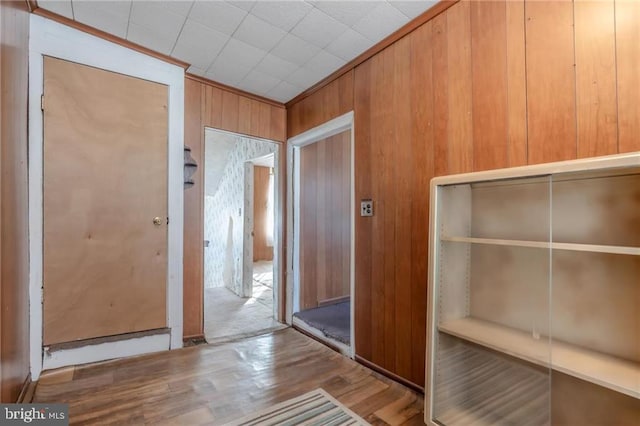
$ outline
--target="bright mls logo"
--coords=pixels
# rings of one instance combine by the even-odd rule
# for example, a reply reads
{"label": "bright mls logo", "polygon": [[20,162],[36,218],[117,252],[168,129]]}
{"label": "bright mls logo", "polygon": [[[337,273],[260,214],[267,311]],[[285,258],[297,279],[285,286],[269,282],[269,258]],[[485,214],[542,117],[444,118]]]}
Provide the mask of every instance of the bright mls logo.
{"label": "bright mls logo", "polygon": [[61,425],[69,425],[68,414],[68,404],[0,404],[0,426],[9,425],[22,425],[26,424],[54,426]]}

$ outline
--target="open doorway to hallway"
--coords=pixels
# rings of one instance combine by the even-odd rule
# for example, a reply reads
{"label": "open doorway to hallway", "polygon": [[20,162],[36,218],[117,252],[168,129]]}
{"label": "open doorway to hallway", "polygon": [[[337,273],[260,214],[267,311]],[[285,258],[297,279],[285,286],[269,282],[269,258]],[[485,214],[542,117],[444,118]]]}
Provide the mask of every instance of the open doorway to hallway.
{"label": "open doorway to hallway", "polygon": [[288,171],[290,178],[288,188],[288,219],[289,253],[292,269],[287,293],[291,300],[287,307],[287,316],[293,326],[317,338],[348,356],[355,356],[354,335],[355,292],[354,283],[354,210],[352,113],[348,113],[288,140]]}
{"label": "open doorway to hallway", "polygon": [[210,344],[263,333],[285,327],[277,321],[278,291],[277,269],[278,261],[278,240],[276,236],[275,213],[278,209],[276,192],[278,175],[278,144],[228,132],[206,128],[205,133],[204,248],[204,330],[206,339]]}

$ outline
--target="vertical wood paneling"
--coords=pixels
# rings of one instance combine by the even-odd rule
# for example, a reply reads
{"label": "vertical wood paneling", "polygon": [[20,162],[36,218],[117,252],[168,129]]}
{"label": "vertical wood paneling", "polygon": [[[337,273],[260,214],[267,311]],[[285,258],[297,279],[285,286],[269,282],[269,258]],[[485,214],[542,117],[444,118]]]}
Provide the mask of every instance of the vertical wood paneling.
{"label": "vertical wood paneling", "polygon": [[[373,307],[372,300],[372,223],[373,217],[362,217],[356,214],[355,227],[355,257],[356,261],[355,276],[355,334],[356,350],[359,355],[367,359],[372,359],[372,330],[371,315]],[[358,203],[363,199],[372,199],[371,160],[371,132],[372,118],[371,109],[372,61],[368,60],[355,69],[354,101],[355,165],[355,180],[356,210],[360,209]]]}
{"label": "vertical wood paneling", "polygon": [[271,134],[271,123],[270,125],[271,117],[271,112],[272,106],[264,103],[260,103],[258,110],[258,128],[254,136],[258,136],[264,138],[268,138]]}
{"label": "vertical wood paneling", "polygon": [[396,340],[393,344],[396,348],[407,348],[403,350],[393,350],[396,354],[395,364],[392,369],[404,377],[411,377],[412,369],[412,353],[408,348],[412,346],[411,333],[411,315],[412,311],[411,286],[411,255],[412,227],[406,225],[412,223],[412,168],[400,166],[412,164],[413,157],[412,122],[411,54],[411,37],[405,37],[396,43],[394,51],[394,110],[397,117],[393,122],[395,137],[394,145],[396,156],[394,163],[398,164],[394,180],[397,197],[394,222],[395,234],[395,287],[394,292],[395,324],[396,332],[389,335]]}
{"label": "vertical wood paneling", "polygon": [[239,95],[224,90],[222,94],[221,117],[221,127],[222,129],[234,132],[238,132],[239,121]]}
{"label": "vertical wood paneling", "polygon": [[267,230],[269,187],[269,183],[271,171],[269,167],[259,166],[254,166],[254,213],[253,242],[253,262],[264,260],[269,261],[273,260],[273,247],[268,245],[267,238]]}
{"label": "vertical wood paneling", "polygon": [[[343,202],[343,193],[347,191],[340,191],[340,184],[342,177],[341,169],[342,163],[340,156],[341,152],[336,152],[330,149],[325,151],[325,160],[328,165],[325,169],[325,174],[324,181],[326,182],[324,190],[326,200],[333,194],[339,194],[336,198],[336,203],[329,203],[324,205],[324,215],[328,217],[337,218],[341,218],[339,205]],[[331,299],[330,294],[335,294],[341,283],[340,279],[342,262],[336,255],[336,250],[331,250],[326,253],[325,260],[325,271],[326,275],[325,279],[327,283],[326,293],[321,300]],[[342,223],[337,223],[330,226],[325,226],[324,233],[327,240],[336,242],[335,245],[338,250],[342,250],[342,243],[339,239],[340,233]],[[327,179],[330,175],[333,178]]]}
{"label": "vertical wood paneling", "polygon": [[[315,235],[311,236],[301,236],[301,250],[308,244],[314,246],[316,256],[315,260],[316,264],[316,273],[315,277],[316,291],[316,303],[322,298],[326,297],[327,289],[331,285],[328,281],[327,276],[327,258],[329,253],[330,238],[328,238],[327,231],[332,228],[327,223],[327,218],[330,217],[327,213],[327,190],[330,164],[326,157],[328,140],[315,145],[316,162],[315,177],[310,178],[316,180],[317,190],[317,197],[315,201],[311,199],[310,207],[315,210],[316,217],[315,228]],[[305,183],[304,178],[301,178],[301,193],[303,193]],[[307,211],[302,211],[301,216],[305,215]],[[300,283],[303,286],[307,283]]]}
{"label": "vertical wood paneling", "polygon": [[384,237],[384,206],[385,202],[383,182],[385,174],[389,174],[389,170],[384,167],[384,148],[386,136],[382,134],[380,124],[385,118],[384,105],[382,93],[383,85],[383,55],[379,54],[372,58],[370,86],[371,98],[370,106],[371,124],[370,133],[371,155],[371,172],[370,176],[371,184],[371,196],[373,201],[374,217],[367,218],[371,221],[371,277],[370,281],[372,310],[369,320],[371,325],[371,340],[372,348],[371,361],[377,365],[385,366],[385,317],[384,264],[386,251]]}
{"label": "vertical wood paneling", "polygon": [[[342,175],[341,181],[348,183],[349,191],[339,191],[342,195],[342,200],[339,204],[340,208],[336,214],[340,217],[349,217],[350,221],[343,221],[341,226],[339,235],[337,237],[342,244],[340,251],[335,254],[341,253],[349,253],[349,256],[343,256],[337,260],[343,264],[341,266],[342,276],[338,275],[337,282],[349,283],[349,293],[351,296],[351,284],[352,280],[351,276],[352,244],[352,227],[351,218],[359,209],[359,205],[355,204],[352,209],[352,193],[351,189],[353,185],[352,173],[353,143],[352,139],[353,135],[350,128],[349,137],[345,143],[346,147],[342,154],[334,153],[340,157],[335,161],[341,162],[339,168]],[[355,302],[351,300],[352,305]]]}
{"label": "vertical wood paneling", "polygon": [[508,104],[507,108],[508,120],[508,161],[510,167],[527,165],[527,113],[526,88],[525,29],[525,5],[524,0],[512,0],[506,2],[506,17],[507,49],[506,53],[507,67],[507,90]]}
{"label": "vertical wood paneling", "polygon": [[[309,145],[301,152],[300,159],[300,171],[304,170],[305,182],[300,184],[304,189],[304,195],[301,191],[300,208],[305,214],[300,214],[300,229],[301,235],[311,236],[315,236],[316,230],[317,215],[315,208],[315,200],[317,200],[317,169],[316,165],[317,161],[317,145]],[[300,307],[302,310],[312,308],[317,306],[317,291],[316,270],[317,265],[316,258],[316,250],[317,246],[314,244],[304,245],[304,249],[299,250],[300,274],[300,290],[301,298]]]}
{"label": "vertical wood paneling", "polygon": [[285,108],[270,107],[270,134],[269,139],[277,141],[286,141],[287,137],[286,132],[286,120],[287,116]]}
{"label": "vertical wood paneling", "polygon": [[530,1],[526,3],[526,44],[527,86],[528,136],[528,162],[532,164],[572,159],[576,158],[576,118],[575,93],[573,4],[569,1]]}
{"label": "vertical wood paneling", "polygon": [[449,102],[449,78],[448,67],[447,14],[444,13],[437,16],[433,19],[432,38],[433,51],[432,56],[433,58],[432,83],[434,103],[434,172],[435,176],[440,176],[449,174],[449,155],[448,144],[449,136],[448,132]]}
{"label": "vertical wood paneling", "polygon": [[339,112],[340,111],[339,104],[341,98],[340,94],[338,90],[336,90],[338,86],[338,81],[332,83],[328,86],[329,90],[324,90],[318,95],[322,97],[322,108],[313,110],[315,116],[314,121],[321,121],[325,117],[336,117],[340,115]]}
{"label": "vertical wood paneling", "polygon": [[395,313],[396,313],[396,289],[395,266],[397,259],[397,254],[395,248],[395,211],[397,203],[401,202],[396,191],[396,178],[398,165],[396,161],[398,151],[394,142],[395,124],[391,117],[398,118],[394,112],[394,99],[397,94],[394,86],[395,62],[395,52],[397,44],[382,52],[383,64],[383,70],[381,96],[381,104],[377,106],[382,110],[384,119],[380,121],[380,133],[383,137],[382,142],[382,163],[380,171],[382,178],[381,186],[382,190],[380,205],[384,212],[381,224],[383,228],[383,247],[388,247],[381,258],[384,266],[382,278],[384,301],[383,319],[385,359],[384,367],[390,370],[395,370],[397,355],[395,345],[395,336],[397,332]]}
{"label": "vertical wood paneling", "polygon": [[350,265],[350,175],[349,171],[350,161],[343,161],[350,158],[350,130],[301,148],[300,154],[300,186],[301,206],[300,217],[301,237],[300,242],[301,310],[317,307],[319,303],[350,295],[349,269]]}
{"label": "vertical wood paneling", "polygon": [[337,88],[339,100],[338,109],[337,114],[340,115],[352,110],[353,106],[354,80],[354,72],[353,70],[344,74],[337,82]]}
{"label": "vertical wood paneling", "polygon": [[[347,131],[340,137],[342,144],[341,149],[327,150],[327,158],[331,165],[328,169],[331,176],[336,176],[328,180],[329,184],[326,189],[326,197],[334,197],[337,202],[327,204],[327,214],[333,218],[345,218],[328,227],[327,237],[333,242],[335,249],[329,251],[326,261],[327,273],[330,284],[331,293],[327,295],[325,299],[331,299],[333,295],[338,294],[342,296],[350,295],[351,288],[349,279],[344,280],[344,270],[345,266],[342,261],[344,257],[350,258],[350,256],[341,256],[341,253],[349,253],[350,236],[343,235],[342,231],[345,225],[350,222],[350,211],[349,204],[345,205],[348,200],[345,195],[351,193],[350,181],[348,177],[349,165],[345,168],[344,158],[350,158],[351,131]],[[333,269],[333,265],[338,266]]]}
{"label": "vertical wood paneling", "polygon": [[297,103],[292,108],[287,111],[287,137],[289,138],[324,123],[353,109],[353,71],[349,71],[341,76],[336,80]]}
{"label": "vertical wood paneling", "polygon": [[0,281],[0,301],[1,305],[0,322],[0,401],[4,403],[15,402],[29,373],[29,297],[28,219],[27,146],[28,47],[29,27],[29,14],[23,1],[1,1],[0,6],[0,83],[1,87],[0,106],[0,189]]}
{"label": "vertical wood paneling", "polygon": [[239,101],[238,124],[238,128],[237,132],[243,134],[250,134],[251,132],[252,105],[252,100],[244,97],[240,97]]}
{"label": "vertical wood paneling", "polygon": [[470,24],[470,2],[464,1],[458,3],[446,11],[447,18],[448,74],[449,93],[448,108],[448,161],[450,174],[469,172],[473,171],[473,144],[472,91],[471,43]]}
{"label": "vertical wood paneling", "polygon": [[185,116],[184,125],[185,135],[184,144],[192,149],[191,154],[199,165],[193,177],[194,186],[184,191],[183,278],[183,336],[188,337],[201,336],[203,332],[203,264],[204,218],[203,214],[204,186],[204,154],[203,149],[204,129],[201,118],[201,107],[204,103],[202,96],[203,91],[200,83],[189,79],[185,79]]}
{"label": "vertical wood paneling", "polygon": [[[256,100],[200,82],[190,78],[185,78],[185,144],[192,149],[192,155],[199,166],[194,177],[194,186],[184,191],[184,264],[183,285],[184,289],[183,304],[183,334],[186,338],[203,336],[203,253],[204,227],[203,207],[204,127],[211,127],[280,142],[285,142],[286,112],[284,108]],[[285,154],[282,151],[280,167],[284,166]]]}
{"label": "vertical wood paneling", "polygon": [[429,202],[429,183],[434,174],[434,105],[432,72],[433,62],[432,54],[433,38],[433,22],[428,22],[413,33],[411,37],[411,74],[410,78],[412,119],[411,126],[412,156],[409,169],[411,174],[410,190],[411,206],[411,230],[410,234],[411,246],[410,276],[411,326],[411,374],[406,376],[412,383],[421,383],[425,375],[425,347],[426,335],[424,325],[426,321],[427,285],[427,265],[428,229]]}
{"label": "vertical wood paneling", "polygon": [[230,131],[250,136],[272,140],[283,143],[287,138],[283,131],[286,127],[286,110],[282,107],[276,106],[204,84],[197,82],[201,87],[202,94],[201,113],[203,126]]}
{"label": "vertical wood paneling", "polygon": [[617,153],[617,111],[614,0],[575,0],[574,5],[575,39],[577,130],[577,156],[581,158],[613,154]]}
{"label": "vertical wood paneling", "polygon": [[618,124],[619,138],[618,148],[620,153],[640,150],[640,104],[638,100],[638,92],[640,85],[640,2],[635,1],[615,0],[617,65]]}
{"label": "vertical wood paneling", "polygon": [[206,85],[203,85],[204,97],[204,102],[203,106],[204,110],[203,119],[207,126],[220,129],[222,125],[222,97],[223,91],[219,88]]}
{"label": "vertical wood paneling", "polygon": [[303,115],[301,112],[304,99],[303,100],[286,108],[287,119],[286,122],[287,127],[286,128],[287,139],[293,136],[293,132],[297,131],[303,127],[302,120],[303,122]]}
{"label": "vertical wood paneling", "polygon": [[261,126],[260,119],[261,103],[255,100],[251,100],[251,109],[250,124],[251,122],[249,134],[252,135],[256,135],[260,133]]}
{"label": "vertical wood paneling", "polygon": [[508,163],[507,65],[506,26],[506,3],[497,1],[471,2],[472,81],[473,89],[473,171],[479,171],[507,167]]}
{"label": "vertical wood paneling", "polygon": [[[611,41],[611,0],[575,4],[575,32],[574,26],[574,5],[569,1],[502,0],[474,2],[463,0],[355,68],[352,81],[336,80],[287,110],[289,137],[333,118],[337,104],[349,104],[344,98],[352,87],[355,111],[356,199],[373,198],[375,217],[356,217],[356,348],[359,356],[421,386],[424,382],[424,349],[427,281],[428,183],[431,177],[460,172],[532,164],[615,152],[611,137],[613,127],[619,126],[619,152],[640,150],[640,109],[635,98],[640,82],[640,2],[615,0],[615,46]],[[406,334],[404,310],[411,310],[411,346],[405,349]],[[612,108],[612,75],[617,74],[618,118]],[[408,236],[411,242],[407,275],[407,246],[402,243]],[[346,88],[335,91],[342,81]],[[405,303],[408,293],[412,303]]]}

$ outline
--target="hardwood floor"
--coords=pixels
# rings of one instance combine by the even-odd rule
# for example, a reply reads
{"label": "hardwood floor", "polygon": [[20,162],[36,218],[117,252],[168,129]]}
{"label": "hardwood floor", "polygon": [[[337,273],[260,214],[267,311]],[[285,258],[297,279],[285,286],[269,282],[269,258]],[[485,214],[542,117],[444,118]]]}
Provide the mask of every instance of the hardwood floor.
{"label": "hardwood floor", "polygon": [[72,424],[175,424],[179,425],[220,424],[321,387],[366,420],[375,425],[422,424],[423,397],[406,388],[335,352],[292,329],[286,329],[274,333],[216,346],[204,345],[150,355],[59,370],[43,374],[37,386],[34,402],[57,402],[70,404],[70,419]]}

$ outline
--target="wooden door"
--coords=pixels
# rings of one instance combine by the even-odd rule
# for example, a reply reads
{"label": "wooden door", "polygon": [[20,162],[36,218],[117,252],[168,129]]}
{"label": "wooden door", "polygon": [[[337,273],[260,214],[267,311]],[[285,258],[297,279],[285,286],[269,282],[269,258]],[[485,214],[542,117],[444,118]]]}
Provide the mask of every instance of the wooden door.
{"label": "wooden door", "polygon": [[271,168],[262,166],[254,166],[254,217],[253,240],[253,262],[262,260],[269,261],[273,261],[273,246],[269,244],[267,234],[268,234],[269,206],[269,186],[271,174]]}
{"label": "wooden door", "polygon": [[53,58],[44,57],[44,264],[44,345],[161,328],[166,326],[168,86]]}

